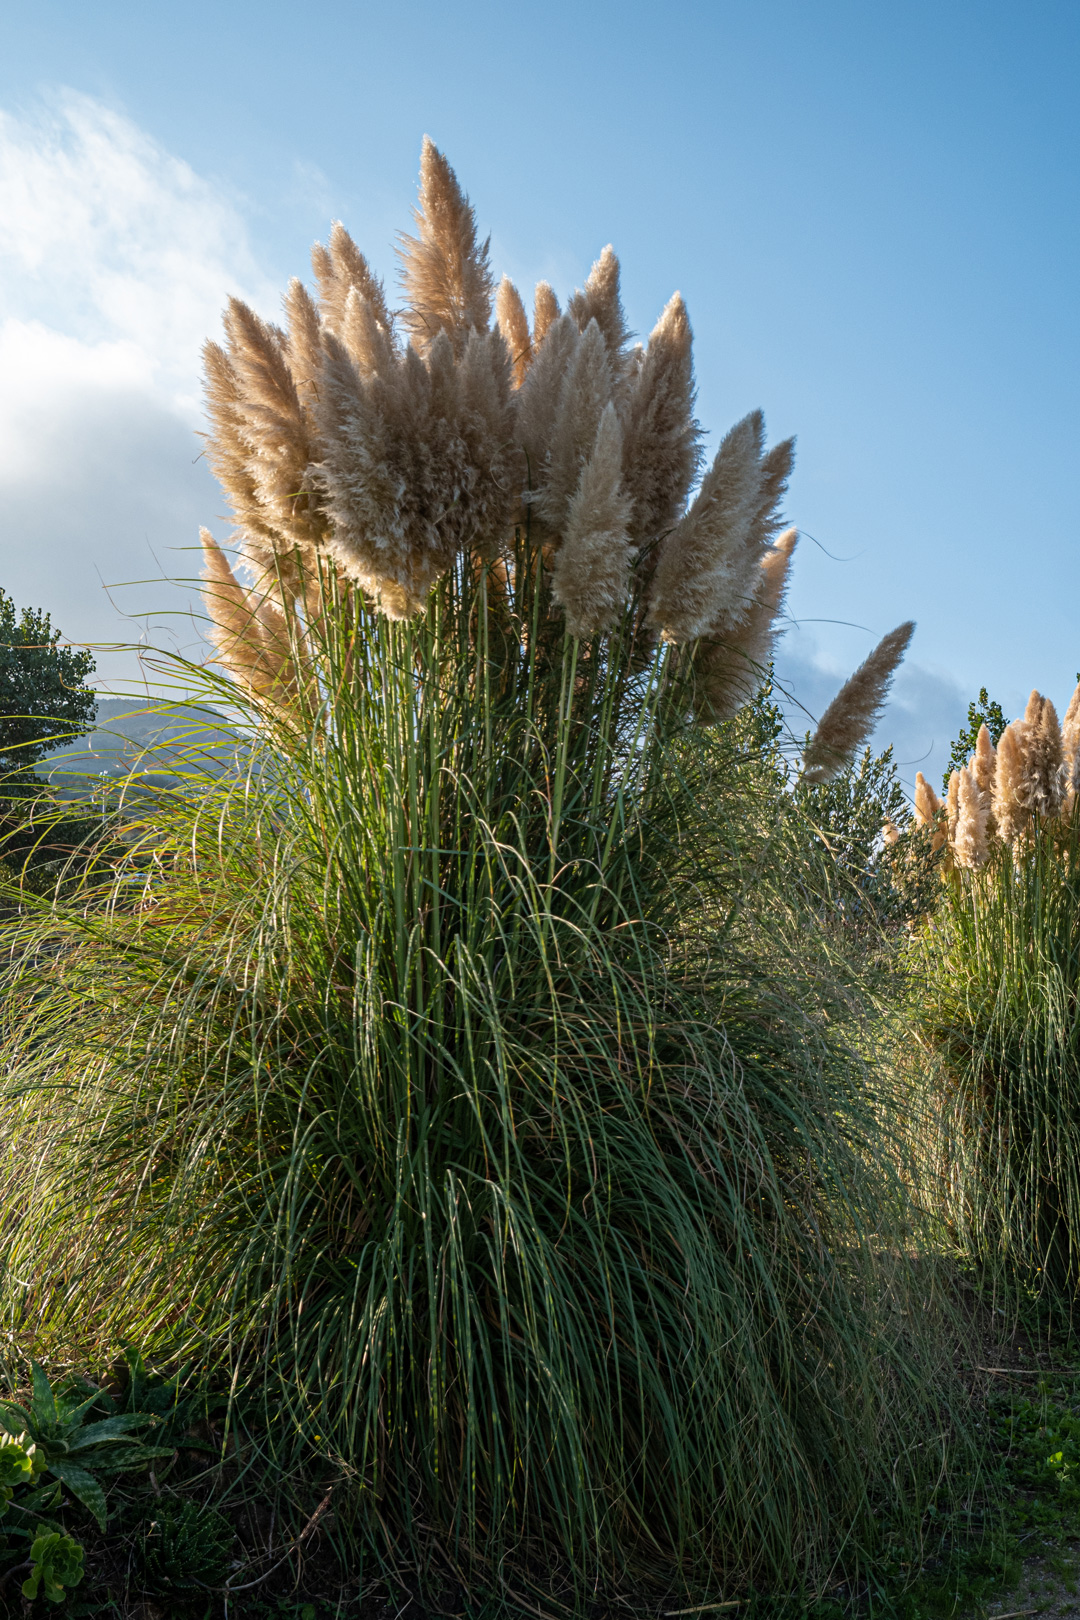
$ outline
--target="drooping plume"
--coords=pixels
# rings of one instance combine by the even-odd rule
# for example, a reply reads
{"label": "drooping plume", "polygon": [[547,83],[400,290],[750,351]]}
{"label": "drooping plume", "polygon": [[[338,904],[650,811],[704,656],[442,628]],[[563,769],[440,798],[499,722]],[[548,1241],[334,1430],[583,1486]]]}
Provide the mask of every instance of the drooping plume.
{"label": "drooping plume", "polygon": [[866,742],[885,702],[893,676],[909,645],[915,626],[910,620],[888,633],[844,685],[825,711],[804,755],[804,780],[824,783],[837,774],[854,756],[856,750]]}
{"label": "drooping plume", "polygon": [[213,625],[208,637],[217,650],[218,660],[238,682],[256,696],[268,699],[285,709],[298,697],[299,684],[285,616],[268,598],[249,591],[237,580],[225,554],[205,527],[199,531],[204,555],[204,599]]}
{"label": "drooping plume", "polygon": [[761,412],[752,412],[728,432],[688,512],[669,535],[661,548],[651,588],[650,617],[669,639],[683,644],[732,622],[733,615],[741,618],[755,589],[760,553],[751,554],[748,541],[758,502],[763,424]]}
{"label": "drooping plume", "polygon": [[414,211],[417,235],[402,237],[402,277],[409,304],[403,318],[415,346],[425,354],[440,332],[447,332],[456,353],[461,353],[470,330],[486,330],[490,318],[493,283],[488,257],[488,242],[479,243],[475,215],[447,160],[425,135],[421,154],[419,205]]}
{"label": "drooping plume", "polygon": [[694,417],[695,390],[692,357],[692,332],[683,299],[677,292],[667,305],[653,332],[627,401],[625,432],[626,486],[634,501],[632,528],[637,544],[648,547],[671,529],[681,513],[698,468],[700,429]]}
{"label": "drooping plume", "polygon": [[504,276],[499,285],[496,296],[496,320],[510,354],[514,387],[520,388],[532,357],[532,345],[527,316],[519,292],[509,278]]}
{"label": "drooping plume", "polygon": [[554,560],[553,592],[565,612],[567,632],[585,639],[612,627],[625,603],[634,548],[628,531],[631,503],[622,486],[622,430],[613,404],[609,402],[601,414],[592,453],[581,471],[577,488],[570,502],[563,540]]}
{"label": "drooping plume", "polygon": [[780,631],[779,618],[799,531],[793,528],[786,531],[768,551],[760,564],[760,576],[751,611],[742,622],[720,636],[703,638],[695,648],[693,671],[694,680],[693,707],[698,722],[714,723],[730,718],[757,693],[770,668]]}
{"label": "drooping plume", "polygon": [[[283,578],[296,575],[295,551],[310,564],[326,533],[326,521],[309,469],[315,453],[311,407],[313,402],[308,379],[303,399],[289,365],[289,341],[280,329],[264,321],[239,300],[230,299],[225,314],[226,349],[209,342],[204,347],[207,404],[213,430],[207,441],[207,456],[230,501],[236,521],[264,567],[277,566]],[[302,301],[294,298],[293,307],[301,327],[305,318]],[[302,350],[305,342],[301,329],[293,334],[292,348]]]}

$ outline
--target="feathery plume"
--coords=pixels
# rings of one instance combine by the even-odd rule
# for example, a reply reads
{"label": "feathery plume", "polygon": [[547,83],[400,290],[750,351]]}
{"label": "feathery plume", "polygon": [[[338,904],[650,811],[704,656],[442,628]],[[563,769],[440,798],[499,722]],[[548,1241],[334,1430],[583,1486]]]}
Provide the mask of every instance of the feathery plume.
{"label": "feathery plume", "polygon": [[1062,753],[1063,757],[1061,781],[1062,799],[1062,815],[1067,819],[1072,818],[1080,784],[1080,682],[1078,682],[1066,711],[1062,724]]}
{"label": "feathery plume", "polygon": [[916,784],[914,798],[914,809],[916,824],[929,828],[935,825],[942,807],[942,802],[932,786],[920,770],[916,776]]}
{"label": "feathery plume", "polygon": [[288,627],[285,617],[271,602],[250,592],[237,581],[226,556],[205,527],[199,531],[204,554],[204,601],[213,625],[209,639],[218,651],[218,661],[236,680],[255,695],[271,699],[285,708],[297,697],[299,682],[289,643]]}
{"label": "feathery plume", "polygon": [[992,800],[996,765],[996,753],[987,726],[983,722],[978,733],[975,753],[971,762],[978,788],[985,797],[989,806]]}
{"label": "feathery plume", "polygon": [[632,533],[639,545],[654,541],[674,526],[685,503],[699,465],[700,428],[693,415],[695,396],[692,357],[692,332],[683,299],[677,292],[666,306],[651,335],[630,391],[626,409],[625,447],[626,487],[634,502]]}
{"label": "feathery plume", "polygon": [[418,235],[401,237],[402,277],[410,306],[403,318],[416,347],[425,354],[441,331],[447,332],[456,353],[461,354],[469,329],[486,330],[491,312],[492,279],[488,258],[488,241],[478,244],[475,214],[446,159],[425,135],[421,155],[419,205],[413,212]]}
{"label": "feathery plume", "polygon": [[317,393],[322,356],[319,315],[314,302],[299,279],[294,277],[290,282],[283,301],[287,319],[286,363],[293,379],[309,431],[312,425],[309,412],[310,405]]}
{"label": "feathery plume", "polygon": [[852,759],[857,748],[866,741],[885,702],[892,678],[906,651],[914,631],[914,623],[908,621],[887,634],[848,680],[827,708],[804,754],[804,779],[813,782],[827,782]]}
{"label": "feathery plume", "polygon": [[536,511],[550,470],[551,446],[565,378],[577,348],[582,340],[571,317],[564,315],[554,321],[542,340],[536,339],[532,363],[517,396],[517,435],[526,459],[526,502]]}
{"label": "feathery plume", "polygon": [[534,352],[543,341],[551,327],[560,317],[559,301],[549,283],[542,281],[535,288],[534,303],[533,334],[533,348]]}
{"label": "feathery plume", "polygon": [[319,288],[322,321],[334,334],[339,336],[349,295],[354,289],[371,307],[375,318],[387,333],[391,332],[392,324],[381,281],[374,275],[366,259],[340,221],[332,223],[328,247],[315,243],[311,254],[312,266]]}
{"label": "feathery plume", "polygon": [[727,433],[691,507],[663,544],[654,574],[650,596],[650,616],[669,639],[683,644],[729,623],[733,599],[743,605],[755,587],[758,557],[747,558],[747,535],[755,514],[760,482],[760,460],[763,423],[760,412],[752,412]]}
{"label": "feathery plume", "polygon": [[794,463],[794,439],[790,438],[776,444],[762,457],[760,483],[755,511],[749,533],[749,550],[759,552],[772,543],[782,524],[778,508],[785,494]]}
{"label": "feathery plume", "polygon": [[887,817],[884,822],[882,828],[882,837],[884,845],[891,847],[895,845],[900,841],[901,835],[900,831],[892,820]]}
{"label": "feathery plume", "polygon": [[612,378],[610,361],[603,336],[596,321],[591,319],[571,355],[563,378],[550,441],[550,456],[539,502],[540,514],[545,524],[556,534],[564,533],[571,500],[577,487],[582,469],[594,446],[601,416],[612,395]]}
{"label": "feathery plume", "polygon": [[1013,845],[1026,831],[1029,819],[1025,779],[1026,771],[1026,751],[1023,734],[1026,728],[1021,720],[1008,725],[998,742],[993,801],[993,814],[999,836],[1009,845]]}
{"label": "feathery plume", "polygon": [[275,558],[279,573],[299,589],[297,566],[290,554],[297,552],[310,563],[325,537],[326,519],[308,471],[314,454],[312,397],[306,389],[303,400],[289,364],[290,345],[302,352],[306,341],[302,331],[308,319],[301,300],[294,296],[290,312],[295,328],[289,340],[280,329],[264,321],[239,300],[231,298],[224,316],[227,350],[209,342],[204,349],[207,403],[213,430],[207,441],[207,455],[229,498],[236,520],[267,568]]}
{"label": "feathery plume", "polygon": [[338,338],[324,334],[325,361],[319,411],[323,453],[317,474],[334,531],[327,545],[343,571],[374,595],[389,617],[404,617],[420,608],[432,584],[462,552],[487,549],[509,521],[513,478],[509,360],[501,334],[471,330],[458,363],[448,333],[439,333],[424,359],[410,346],[378,375],[363,378]]}
{"label": "feathery plume", "polygon": [[563,541],[553,561],[553,594],[564,609],[568,634],[586,639],[611,627],[625,604],[634,549],[627,528],[631,507],[621,483],[623,440],[622,431],[614,405],[608,401],[600,417],[593,452],[582,469],[575,494],[570,501]]}
{"label": "feathery plume", "polygon": [[593,266],[583,288],[573,294],[566,307],[582,334],[595,319],[606,344],[613,377],[616,381],[621,377],[627,344],[630,337],[621,302],[619,261],[610,243]]}
{"label": "feathery plume", "polygon": [[[1033,691],[1032,700],[1037,699],[1037,717],[1033,712],[1031,720],[1026,716],[1026,758],[1027,792],[1030,808],[1041,817],[1054,818],[1059,814],[1062,802],[1062,768],[1063,762],[1062,735],[1055,708],[1051,700]],[[1029,700],[1029,711],[1033,711],[1033,702]]]}
{"label": "feathery plume", "polygon": [[514,388],[520,388],[532,357],[532,347],[527,316],[519,292],[510,279],[504,275],[497,290],[495,307],[497,324],[507,346],[511,359]]}
{"label": "feathery plume", "polygon": [[[400,354],[395,346],[392,332],[380,323],[374,306],[354,287],[348,292],[339,328],[336,335],[361,375],[367,378],[392,375],[398,364]],[[331,328],[326,327],[327,334],[331,334]]]}
{"label": "feathery plume", "polygon": [[984,865],[989,853],[988,820],[990,807],[988,798],[980,789],[975,772],[970,766],[965,766],[959,773],[953,772],[950,781],[950,805],[952,800],[952,782],[957,781],[957,804],[955,822],[952,833],[953,849],[958,865],[974,870]]}
{"label": "feathery plume", "polygon": [[694,653],[694,715],[700,723],[712,724],[730,718],[758,692],[771,664],[779,632],[776,622],[783,603],[792,558],[799,534],[793,527],[778,538],[775,546],[769,548],[760,565],[760,576],[751,611],[739,626],[719,637],[705,637],[697,643]]}
{"label": "feathery plume", "polygon": [[945,803],[945,816],[948,838],[951,845],[955,839],[959,810],[960,772],[954,769],[950,774]]}

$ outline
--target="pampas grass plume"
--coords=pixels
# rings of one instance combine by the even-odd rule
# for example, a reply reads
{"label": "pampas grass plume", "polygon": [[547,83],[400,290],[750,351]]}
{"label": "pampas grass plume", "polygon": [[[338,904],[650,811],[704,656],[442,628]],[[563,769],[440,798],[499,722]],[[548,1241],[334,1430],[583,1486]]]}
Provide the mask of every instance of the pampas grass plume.
{"label": "pampas grass plume", "polygon": [[527,315],[520,295],[513,282],[504,275],[497,290],[495,307],[497,324],[509,351],[515,388],[520,388],[532,357],[532,346]]}
{"label": "pampas grass plume", "polygon": [[916,775],[916,782],[914,798],[914,811],[917,824],[926,827],[935,826],[942,807],[942,801],[920,770]]}
{"label": "pampas grass plume", "polygon": [[755,514],[760,484],[760,453],[763,428],[760,412],[752,412],[727,433],[691,507],[666,540],[660,552],[651,590],[650,617],[669,639],[682,644],[715,631],[745,613],[745,603],[754,590],[758,558],[751,558],[753,572],[747,573],[746,539]]}
{"label": "pampas grass plume", "polygon": [[993,814],[999,836],[1009,845],[1013,845],[1025,832],[1028,821],[1028,807],[1026,801],[1025,766],[1025,749],[1023,745],[1023,722],[1013,722],[1006,728],[998,742],[993,802]]}
{"label": "pampas grass plume", "polygon": [[403,318],[417,348],[426,353],[440,331],[446,331],[458,353],[470,329],[486,330],[490,315],[493,283],[488,260],[488,242],[479,243],[474,212],[450,165],[426,135],[421,154],[419,204],[414,213],[417,235],[402,237],[402,277],[409,304]]}
{"label": "pampas grass plume", "polygon": [[567,633],[586,639],[612,626],[625,603],[634,548],[627,530],[632,502],[622,489],[622,430],[613,404],[609,402],[602,411],[592,454],[583,469],[569,508],[564,538],[554,561],[553,592],[565,612]]}
{"label": "pampas grass plume", "polygon": [[980,790],[974,770],[966,765],[959,773],[953,771],[950,781],[950,809],[953,801],[953,783],[957,783],[955,820],[952,833],[953,850],[958,864],[969,869],[977,869],[985,863],[989,852],[988,830],[989,802],[987,796]]}
{"label": "pampas grass plume", "polygon": [[761,561],[758,585],[751,610],[742,623],[714,638],[704,638],[697,646],[694,663],[694,716],[703,723],[715,723],[732,717],[758,691],[771,663],[779,633],[777,622],[785,594],[792,558],[798,538],[798,529],[792,528],[780,536]]}
{"label": "pampas grass plume", "polygon": [[655,541],[676,523],[698,470],[700,431],[694,416],[695,391],[692,356],[692,331],[684,302],[677,292],[666,306],[652,333],[628,400],[626,415],[625,480],[634,503],[632,533],[640,545]]}
{"label": "pampas grass plume", "polygon": [[909,645],[915,626],[910,620],[889,632],[849,679],[827,708],[804,754],[804,778],[811,782],[826,782],[837,774],[853,757],[856,751],[868,738],[884,704],[892,678]]}

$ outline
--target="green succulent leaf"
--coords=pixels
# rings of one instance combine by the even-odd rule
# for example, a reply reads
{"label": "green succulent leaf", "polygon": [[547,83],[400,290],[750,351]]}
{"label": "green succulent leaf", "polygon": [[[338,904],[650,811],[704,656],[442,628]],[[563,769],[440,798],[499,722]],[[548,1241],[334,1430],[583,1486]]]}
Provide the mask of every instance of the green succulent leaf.
{"label": "green succulent leaf", "polygon": [[71,1442],[71,1450],[76,1451],[105,1442],[118,1441],[129,1444],[138,1444],[131,1437],[131,1431],[157,1423],[152,1415],[141,1413],[117,1415],[83,1426]]}
{"label": "green succulent leaf", "polygon": [[51,1384],[44,1370],[36,1360],[32,1360],[33,1397],[31,1404],[31,1413],[34,1421],[39,1427],[54,1426],[57,1422],[57,1406]]}
{"label": "green succulent leaf", "polygon": [[37,1597],[40,1587],[47,1602],[55,1604],[62,1602],[66,1594],[65,1589],[77,1585],[84,1576],[84,1549],[70,1537],[58,1531],[47,1531],[37,1535],[31,1547],[30,1556],[33,1567],[30,1575],[22,1586],[23,1596],[32,1601]]}
{"label": "green succulent leaf", "polygon": [[103,1448],[100,1454],[80,1455],[80,1463],[91,1468],[96,1473],[112,1474],[135,1470],[156,1460],[174,1457],[174,1449],[169,1447],[149,1447],[137,1443],[132,1445]]}
{"label": "green succulent leaf", "polygon": [[99,1482],[84,1468],[65,1458],[50,1461],[50,1470],[67,1488],[94,1516],[103,1531],[106,1525],[107,1513],[104,1492]]}
{"label": "green succulent leaf", "polygon": [[13,1487],[29,1483],[33,1477],[32,1446],[28,1448],[17,1439],[5,1436],[0,1439],[0,1488],[8,1489],[9,1495]]}

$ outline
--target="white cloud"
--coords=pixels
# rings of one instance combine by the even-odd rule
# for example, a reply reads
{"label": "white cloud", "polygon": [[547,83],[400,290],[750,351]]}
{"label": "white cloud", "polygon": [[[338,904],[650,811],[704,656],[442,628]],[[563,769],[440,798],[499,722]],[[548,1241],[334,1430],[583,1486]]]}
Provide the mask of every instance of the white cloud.
{"label": "white cloud", "polygon": [[[161,148],[123,116],[84,96],[66,91],[26,115],[0,111],[0,311],[0,584],[20,603],[47,609],[71,639],[98,643],[137,640],[143,614],[183,611],[185,595],[157,582],[108,595],[101,584],[195,573],[194,559],[179,552],[197,542],[197,526],[221,512],[222,500],[199,454],[199,349],[218,328],[221,308],[232,291],[271,311],[277,296],[254,262],[239,204]],[[99,674],[111,679],[134,670],[132,657],[99,653]],[[150,633],[192,642],[191,622],[169,618]],[[125,621],[119,607],[141,619]]]}

